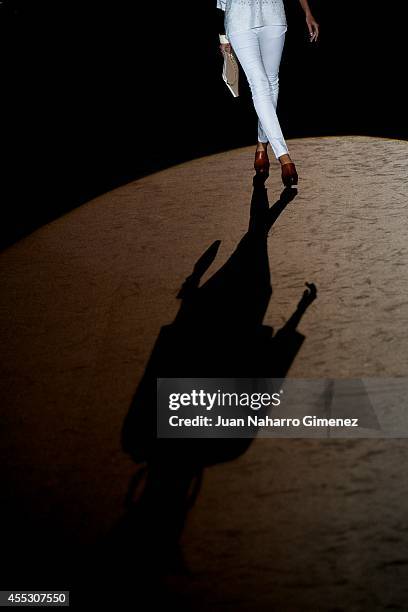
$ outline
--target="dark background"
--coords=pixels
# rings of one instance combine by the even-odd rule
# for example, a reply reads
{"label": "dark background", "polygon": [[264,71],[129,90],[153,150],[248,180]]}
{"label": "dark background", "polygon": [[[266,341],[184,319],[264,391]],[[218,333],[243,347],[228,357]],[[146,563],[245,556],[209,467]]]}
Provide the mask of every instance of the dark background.
{"label": "dark background", "polygon": [[[136,1],[92,2],[85,0],[65,2],[5,0],[0,4],[0,48],[2,60],[2,147],[5,159],[3,166],[0,242],[4,246],[98,194],[160,168],[195,157],[256,142],[256,121],[246,82],[240,98],[234,100],[220,78],[221,64],[215,15],[216,0],[157,3],[149,0],[147,7]],[[308,43],[303,13],[297,0],[285,0],[289,26],[281,72],[280,115],[284,134],[289,138],[315,135],[364,134],[399,138],[407,138],[406,105],[403,65],[406,52],[402,2],[389,5],[368,0],[332,2],[325,0],[309,0],[321,28],[321,39],[315,47]]]}

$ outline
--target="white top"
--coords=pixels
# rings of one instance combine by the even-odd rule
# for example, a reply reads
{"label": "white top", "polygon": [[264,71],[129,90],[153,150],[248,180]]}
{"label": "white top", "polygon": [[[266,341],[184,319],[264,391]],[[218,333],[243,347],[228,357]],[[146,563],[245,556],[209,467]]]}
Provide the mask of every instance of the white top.
{"label": "white top", "polygon": [[232,33],[243,31],[257,27],[268,25],[287,25],[283,0],[217,0],[217,7],[225,12],[225,18],[224,23],[227,36]]}

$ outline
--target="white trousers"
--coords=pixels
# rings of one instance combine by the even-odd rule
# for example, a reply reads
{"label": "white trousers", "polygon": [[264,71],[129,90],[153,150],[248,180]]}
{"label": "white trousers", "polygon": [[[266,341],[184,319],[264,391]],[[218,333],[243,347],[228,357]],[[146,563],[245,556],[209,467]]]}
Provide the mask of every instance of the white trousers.
{"label": "white trousers", "polygon": [[286,26],[261,26],[244,31],[229,34],[229,41],[245,73],[251,90],[253,102],[258,118],[258,142],[269,142],[276,157],[277,158],[289,152],[283,136],[276,112],[279,89],[279,68],[285,40]]}

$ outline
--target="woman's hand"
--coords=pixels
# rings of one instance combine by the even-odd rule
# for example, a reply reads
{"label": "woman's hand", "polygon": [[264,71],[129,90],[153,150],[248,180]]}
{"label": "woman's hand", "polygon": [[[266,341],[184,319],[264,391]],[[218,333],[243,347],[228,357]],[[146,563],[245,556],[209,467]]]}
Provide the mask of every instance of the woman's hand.
{"label": "woman's hand", "polygon": [[316,21],[311,13],[306,13],[306,22],[308,29],[310,37],[310,42],[316,42],[319,36],[319,25]]}
{"label": "woman's hand", "polygon": [[220,44],[219,47],[221,52],[224,53],[224,52],[231,53],[231,44],[229,43],[225,43],[227,44]]}

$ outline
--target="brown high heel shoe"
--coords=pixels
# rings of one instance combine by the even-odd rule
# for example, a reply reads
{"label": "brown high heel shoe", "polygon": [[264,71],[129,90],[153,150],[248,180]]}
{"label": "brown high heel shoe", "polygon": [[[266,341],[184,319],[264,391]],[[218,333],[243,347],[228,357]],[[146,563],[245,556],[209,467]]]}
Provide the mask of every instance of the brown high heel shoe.
{"label": "brown high heel shoe", "polygon": [[260,151],[256,151],[255,154],[254,168],[257,174],[269,175],[269,170],[270,164],[267,152],[265,149]]}
{"label": "brown high heel shoe", "polygon": [[284,186],[287,187],[297,186],[298,182],[298,176],[294,162],[287,162],[281,165],[281,170],[282,174],[281,175]]}

